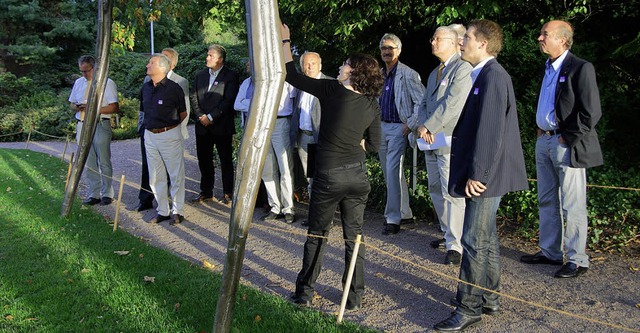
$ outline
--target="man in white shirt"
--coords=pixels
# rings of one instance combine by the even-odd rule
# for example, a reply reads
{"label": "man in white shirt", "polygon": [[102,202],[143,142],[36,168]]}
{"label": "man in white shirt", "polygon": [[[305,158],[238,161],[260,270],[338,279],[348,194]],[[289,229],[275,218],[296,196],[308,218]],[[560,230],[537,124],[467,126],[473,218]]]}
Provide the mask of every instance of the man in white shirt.
{"label": "man in white shirt", "polygon": [[284,215],[285,223],[293,223],[295,220],[293,198],[292,155],[292,147],[289,135],[293,110],[293,104],[296,94],[296,88],[285,82],[283,89],[276,121],[271,138],[270,147],[267,147],[267,153],[262,176],[267,192],[268,199],[271,209],[267,215],[263,216],[263,220],[274,220]]}
{"label": "man in white shirt", "polygon": [[[91,205],[99,204],[108,205],[112,202],[114,194],[112,183],[112,167],[110,157],[110,144],[112,136],[111,121],[110,123],[111,114],[119,112],[119,103],[117,93],[117,88],[113,80],[107,79],[99,115],[99,119],[85,165],[88,169],[86,174],[89,187],[89,195],[82,204]],[[78,58],[78,65],[82,76],[75,81],[68,100],[72,111],[74,111],[77,122],[76,131],[76,138],[78,142],[83,128],[84,116],[90,88],[94,73],[95,63],[95,57],[88,55]]]}

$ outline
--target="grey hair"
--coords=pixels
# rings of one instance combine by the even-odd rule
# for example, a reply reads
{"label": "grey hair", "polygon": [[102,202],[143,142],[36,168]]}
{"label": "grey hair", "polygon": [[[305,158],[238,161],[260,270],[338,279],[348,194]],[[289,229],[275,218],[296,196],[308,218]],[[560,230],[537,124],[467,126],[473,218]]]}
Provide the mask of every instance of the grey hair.
{"label": "grey hair", "polygon": [[158,59],[158,66],[163,69],[164,74],[167,74],[171,69],[171,62],[169,58],[165,55],[161,53],[157,53],[159,54],[154,54],[153,57]]}
{"label": "grey hair", "polygon": [[208,51],[215,50],[218,54],[223,60],[224,61],[226,61],[226,50],[222,45],[216,44],[212,44],[208,46]]}
{"label": "grey hair", "polygon": [[457,45],[457,40],[459,36],[456,30],[448,26],[439,26],[434,32],[441,31],[445,32],[445,34],[452,36],[455,41],[454,44]]}
{"label": "grey hair", "polygon": [[573,42],[573,36],[574,34],[572,25],[569,22],[563,21],[565,24],[560,24],[556,31],[556,37],[561,38],[565,38],[566,42],[566,46],[567,50],[570,50],[572,46]]}
{"label": "grey hair", "polygon": [[396,34],[389,33],[385,33],[381,39],[379,43],[379,47],[382,47],[383,43],[387,40],[391,40],[397,47],[400,52],[402,48],[402,43],[398,36],[394,35]]}
{"label": "grey hair", "polygon": [[466,29],[467,30],[464,25],[456,23],[455,23],[448,26],[447,27],[454,30],[457,34],[458,38],[459,39],[463,38],[466,33]]}
{"label": "grey hair", "polygon": [[179,54],[175,49],[171,48],[166,48],[162,49],[162,52],[166,52],[170,54],[169,58],[171,62],[171,67],[175,67],[177,65],[179,57]]}
{"label": "grey hair", "polygon": [[78,63],[79,65],[84,63],[89,64],[93,69],[95,66],[95,62],[96,62],[95,58],[91,55],[83,55],[78,59]]}
{"label": "grey hair", "polygon": [[303,65],[303,61],[306,55],[315,55],[319,60],[320,65],[322,63],[322,59],[318,52],[306,51],[300,57],[300,64],[301,68]]}

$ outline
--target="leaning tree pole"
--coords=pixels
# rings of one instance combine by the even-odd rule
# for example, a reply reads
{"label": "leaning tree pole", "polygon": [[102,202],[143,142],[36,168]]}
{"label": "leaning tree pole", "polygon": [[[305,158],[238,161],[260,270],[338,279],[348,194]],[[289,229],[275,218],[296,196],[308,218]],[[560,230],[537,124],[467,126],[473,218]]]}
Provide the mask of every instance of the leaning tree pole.
{"label": "leaning tree pole", "polygon": [[112,23],[112,18],[113,0],[98,0],[98,29],[95,52],[97,56],[96,67],[89,92],[84,122],[80,136],[75,160],[65,190],[65,195],[62,206],[61,216],[66,217],[70,213],[77,190],[77,187],[82,174],[93,139],[99,117],[99,112],[102,101],[108,73]]}
{"label": "leaning tree pole", "polygon": [[285,77],[284,61],[280,31],[281,27],[276,0],[245,0],[247,25],[249,34],[249,46],[254,87],[250,108],[249,118],[238,155],[238,164],[236,168],[233,205],[231,213],[227,251],[217,305],[213,332],[229,332],[231,323],[236,294],[243,262],[247,235],[251,224],[256,198],[267,151],[267,147],[273,130]]}

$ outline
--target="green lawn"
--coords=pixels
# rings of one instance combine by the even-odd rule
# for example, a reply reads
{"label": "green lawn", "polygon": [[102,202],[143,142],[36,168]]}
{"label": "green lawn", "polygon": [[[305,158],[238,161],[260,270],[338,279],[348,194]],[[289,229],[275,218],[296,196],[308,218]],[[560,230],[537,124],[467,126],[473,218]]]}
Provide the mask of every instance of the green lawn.
{"label": "green lawn", "polygon": [[[220,280],[220,276],[153,246],[120,230],[114,234],[111,227],[102,216],[76,202],[70,216],[64,219],[60,217],[66,167],[58,158],[30,151],[0,149],[0,303],[1,309],[0,332],[191,332],[211,331]],[[336,326],[334,317],[315,311],[300,309],[280,298],[241,286],[238,292],[231,332],[373,332],[350,322]],[[155,282],[144,282],[145,276],[155,278]],[[113,251],[130,251],[124,256]]]}

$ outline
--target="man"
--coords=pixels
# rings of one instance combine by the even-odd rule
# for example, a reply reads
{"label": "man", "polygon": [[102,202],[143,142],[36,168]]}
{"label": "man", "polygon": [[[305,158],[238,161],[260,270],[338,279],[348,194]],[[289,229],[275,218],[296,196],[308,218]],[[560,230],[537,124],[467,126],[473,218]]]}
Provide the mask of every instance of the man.
{"label": "man", "polygon": [[292,152],[292,145],[290,139],[290,130],[293,108],[293,104],[296,94],[296,89],[285,81],[282,93],[276,121],[270,141],[270,145],[267,149],[262,178],[266,188],[270,210],[262,219],[266,221],[273,220],[284,216],[286,223],[290,224],[295,221],[293,198],[293,182],[292,169],[293,165]]}
{"label": "man", "polygon": [[[162,54],[158,54],[151,57],[147,66],[147,74],[151,80],[143,85],[141,94],[142,98],[140,111],[144,113],[144,137],[149,173],[149,183],[158,204],[156,217],[149,222],[154,223],[159,223],[171,218],[170,214],[174,215],[171,225],[182,223],[183,219],[183,211],[185,191],[184,150],[184,138],[180,129],[180,125],[187,115],[186,105],[182,88],[176,83],[170,80],[166,76],[172,66],[169,58]],[[169,207],[166,175],[168,174],[171,182],[170,189],[172,205]]]}
{"label": "man", "polygon": [[[461,59],[457,51],[457,33],[451,27],[438,27],[430,40],[433,54],[440,60],[441,64],[430,73],[427,84],[427,90],[420,109],[421,119],[424,113],[426,120],[423,124],[419,126],[417,132],[420,137],[430,144],[434,143],[436,134],[442,133],[446,136],[451,136],[459,117],[471,87],[471,65]],[[431,243],[434,248],[445,247],[447,251],[444,263],[450,265],[460,265],[462,250],[461,240],[464,216],[465,199],[453,197],[448,193],[448,188],[451,151],[449,145],[435,150],[425,150],[425,160],[428,177],[430,194],[444,237]]]}
{"label": "man", "polygon": [[[138,196],[139,202],[135,209],[139,212],[153,208],[153,194],[149,185],[149,174],[144,139],[144,134],[145,130],[144,125],[144,112],[140,112],[138,122],[138,132],[140,136],[141,146],[141,150],[142,170],[140,190]],[[164,48],[161,53],[168,57],[171,63],[170,71],[167,74],[167,78],[172,81],[178,83],[182,89],[185,96],[185,103],[187,111],[187,117],[181,124],[181,130],[184,140],[188,139],[189,135],[187,129],[188,119],[190,112],[189,94],[188,81],[184,78],[173,71],[177,64],[179,56],[179,54],[174,48]],[[148,75],[145,79],[144,83],[150,81],[150,77]]]}
{"label": "man", "polygon": [[196,76],[190,96],[195,125],[197,155],[199,168],[201,173],[200,194],[190,201],[197,203],[213,199],[215,172],[213,161],[213,148],[215,144],[221,166],[223,189],[223,194],[220,201],[230,207],[233,189],[234,170],[232,156],[232,138],[235,133],[235,126],[234,119],[235,113],[233,106],[239,87],[239,78],[236,72],[225,66],[226,50],[221,45],[213,44],[208,47],[206,62],[206,69],[199,72]]}
{"label": "man", "polygon": [[520,137],[514,92],[510,76],[495,59],[502,47],[502,29],[497,23],[487,20],[478,20],[470,22],[462,48],[462,59],[469,62],[473,67],[471,74],[473,84],[458,122],[453,132],[449,192],[453,197],[467,197],[462,239],[464,249],[459,277],[464,283],[459,283],[455,300],[457,308],[450,317],[434,326],[437,331],[459,331],[480,321],[482,313],[496,315],[499,311],[499,300],[497,294],[478,288],[478,286],[493,291],[500,291],[500,266],[499,243],[496,224],[496,213],[502,196],[508,192],[526,189],[528,185]]}
{"label": "man", "polygon": [[240,122],[241,128],[245,128],[246,124],[247,124],[250,106],[253,90],[253,81],[251,75],[251,63],[250,59],[246,59],[246,72],[249,76],[241,83],[240,87],[234,102],[234,110],[240,113],[241,124]]}
{"label": "man", "polygon": [[[304,174],[307,179],[309,196],[311,196],[311,190],[313,178],[309,174],[308,160],[309,150],[309,145],[314,145],[317,143],[321,117],[321,108],[318,99],[314,96],[299,89],[294,105],[294,109],[292,117],[292,124],[290,134],[290,140],[295,143],[302,166]],[[315,52],[304,52],[300,58],[300,64],[302,71],[306,76],[317,79],[333,79],[322,73],[322,60],[319,54]],[[302,222],[303,227],[308,224],[308,220]]]}
{"label": "man", "polygon": [[[110,145],[112,136],[112,132],[110,118],[112,114],[119,112],[119,104],[116,85],[113,80],[108,78],[104,90],[102,104],[99,110],[99,118],[96,129],[86,162],[87,171],[86,176],[89,188],[89,197],[82,203],[86,205],[93,205],[97,204],[108,205],[113,201],[114,191],[112,184],[112,170]],[[72,111],[74,111],[77,122],[76,129],[76,138],[78,142],[83,128],[84,116],[92,79],[94,74],[95,60],[93,56],[86,55],[78,58],[78,65],[82,76],[75,81],[68,100]]]}
{"label": "man", "polygon": [[383,236],[399,233],[401,220],[408,221],[414,219],[409,203],[409,198],[407,182],[404,175],[403,164],[407,142],[407,134],[418,127],[418,109],[424,94],[424,87],[417,72],[402,63],[398,60],[402,47],[402,43],[396,35],[388,33],[381,38],[379,45],[382,59],[385,65],[382,70],[384,77],[384,86],[379,101],[382,112],[381,116],[382,142],[379,151],[379,156],[387,190],[387,197],[385,211],[385,223]]}
{"label": "man", "polygon": [[593,167],[603,164],[603,159],[595,127],[602,114],[595,72],[592,64],[575,56],[569,51],[573,42],[573,30],[569,23],[562,21],[550,21],[544,25],[538,38],[541,51],[550,57],[547,61],[538,103],[536,116],[537,130],[536,153],[536,166],[538,182],[539,216],[540,222],[539,253],[521,256],[521,261],[530,264],[543,264],[562,265],[565,253],[568,261],[555,274],[555,278],[573,278],[585,273],[589,266],[589,258],[586,253],[587,231],[586,168]]}
{"label": "man", "polygon": [[465,26],[461,24],[455,23],[454,24],[450,24],[448,27],[452,29],[456,32],[458,37],[457,40],[457,54],[461,54],[460,48],[461,48],[466,30]]}

